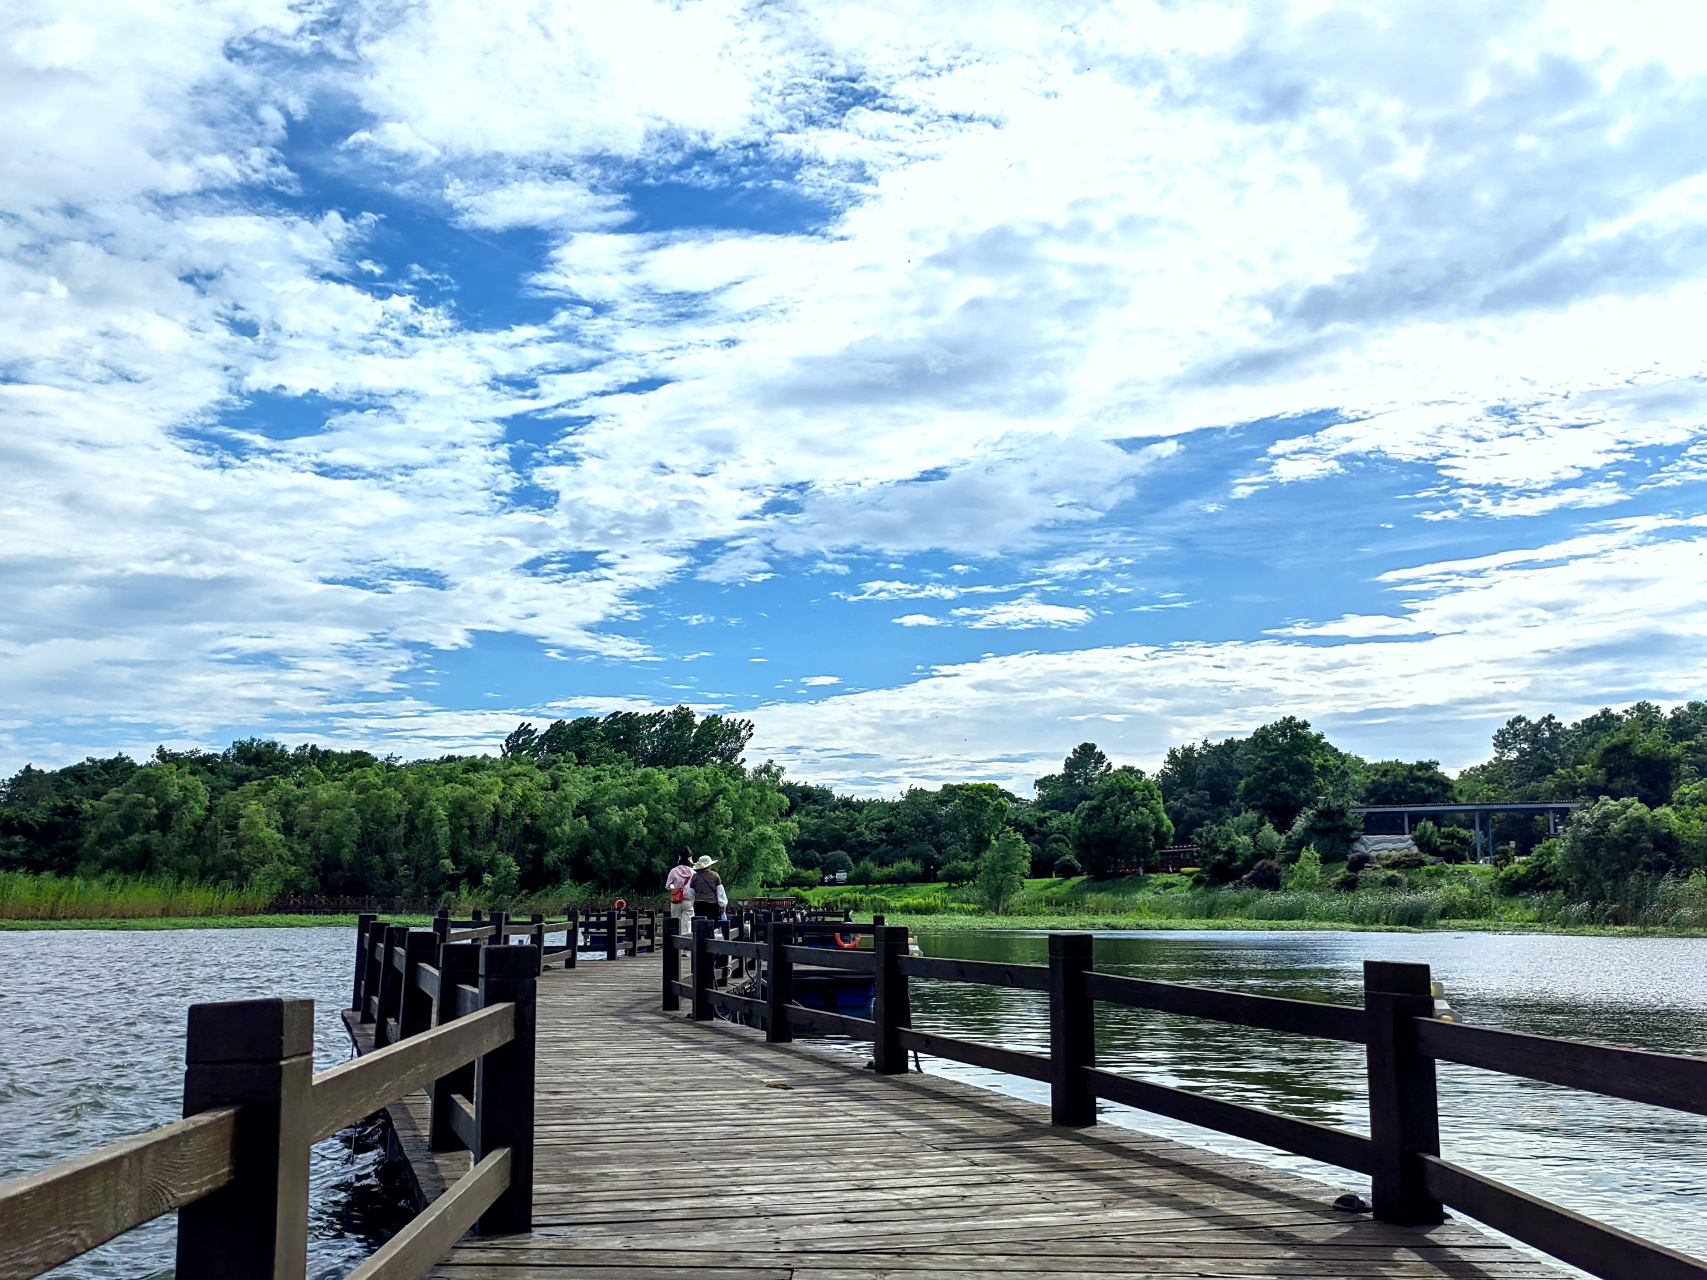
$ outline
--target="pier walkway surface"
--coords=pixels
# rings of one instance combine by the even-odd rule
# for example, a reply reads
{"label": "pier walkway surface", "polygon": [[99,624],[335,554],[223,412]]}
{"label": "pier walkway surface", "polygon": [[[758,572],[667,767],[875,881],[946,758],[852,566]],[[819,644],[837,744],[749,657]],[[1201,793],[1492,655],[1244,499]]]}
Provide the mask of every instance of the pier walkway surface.
{"label": "pier walkway surface", "polygon": [[[1458,1221],[1431,1228],[1399,1228],[1332,1209],[1335,1188],[1120,1127],[1050,1128],[1048,1109],[927,1073],[880,1077],[862,1067],[866,1055],[765,1043],[761,1032],[723,1022],[697,1024],[659,1012],[659,965],[624,961],[546,972],[539,983],[534,1228],[529,1235],[464,1239],[432,1274],[445,1280],[639,1280],[683,1276],[737,1280],[964,1280],[973,1275],[1140,1277],[1441,1277],[1558,1280],[1562,1273]],[[391,1109],[406,1152],[428,1197],[468,1169],[468,1155],[426,1155],[424,1094]]]}

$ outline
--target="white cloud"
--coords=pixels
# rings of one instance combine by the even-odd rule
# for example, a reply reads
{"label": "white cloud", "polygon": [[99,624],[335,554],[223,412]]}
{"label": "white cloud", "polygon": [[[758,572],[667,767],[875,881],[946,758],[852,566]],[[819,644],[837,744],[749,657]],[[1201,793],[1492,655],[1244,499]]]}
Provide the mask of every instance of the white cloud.
{"label": "white cloud", "polygon": [[840,677],[828,675],[820,675],[802,678],[800,684],[811,687],[836,685],[842,682]]}
{"label": "white cloud", "polygon": [[944,625],[940,620],[929,615],[915,613],[897,617],[893,620],[896,624],[906,627],[931,627]]}
{"label": "white cloud", "polygon": [[1375,757],[1438,758],[1453,769],[1487,757],[1490,731],[1512,714],[1551,711],[1568,717],[1646,697],[1669,703],[1699,696],[1707,676],[1707,599],[1678,585],[1707,581],[1707,520],[1619,524],[1588,538],[1475,560],[1420,566],[1402,575],[1408,637],[1389,618],[1351,619],[1303,634],[1347,639],[1331,644],[1276,640],[1117,646],[1057,653],[1023,653],[946,666],[908,684],[796,706],[768,705],[755,712],[755,758],[774,757],[796,774],[873,794],[978,777],[1024,790],[1087,734],[1086,721],[1099,720],[1094,737],[1114,758],[1154,768],[1170,746],[1208,736],[1242,734],[1285,714],[1307,717],[1340,745]]}
{"label": "white cloud", "polygon": [[965,625],[978,629],[993,628],[1018,629],[1041,628],[1067,628],[1081,626],[1095,616],[1093,610],[1081,607],[1049,604],[1029,596],[980,608],[963,607],[952,610],[952,615],[965,620]]}
{"label": "white cloud", "polygon": [[[1680,7],[1446,4],[985,5],[978,12],[891,3],[770,10],[738,4],[299,6],[276,0],[120,7],[22,0],[0,20],[0,413],[1,523],[0,714],[9,722],[120,714],[187,733],[218,723],[372,715],[430,650],[507,632],[569,654],[652,657],[627,630],[646,596],[685,576],[749,585],[842,550],[987,558],[1081,535],[1126,503],[1143,519],[1175,432],[1331,408],[1345,421],[1282,441],[1241,486],[1327,484],[1368,458],[1435,469],[1437,517],[1528,519],[1700,479],[1707,367],[1698,339],[1707,302],[1704,58]],[[430,252],[373,274],[399,216],[364,209],[362,193],[484,235],[536,227],[554,248],[527,286],[562,304],[557,315],[482,327],[426,287]],[[769,182],[820,204],[807,230],[634,230],[625,194],[671,180],[712,190]],[[1406,618],[1296,624],[1291,639],[1457,634],[1447,592],[1424,581]],[[328,407],[291,440],[218,426],[244,397],[315,395]],[[294,122],[331,128],[353,102],[349,139],[330,159],[362,180],[334,192],[286,147]],[[1088,609],[1018,601],[949,616],[976,627],[1076,625]],[[505,435],[517,418],[561,426],[525,463]],[[1678,455],[1646,477],[1644,450]],[[1650,591],[1637,555],[1628,596]]]}

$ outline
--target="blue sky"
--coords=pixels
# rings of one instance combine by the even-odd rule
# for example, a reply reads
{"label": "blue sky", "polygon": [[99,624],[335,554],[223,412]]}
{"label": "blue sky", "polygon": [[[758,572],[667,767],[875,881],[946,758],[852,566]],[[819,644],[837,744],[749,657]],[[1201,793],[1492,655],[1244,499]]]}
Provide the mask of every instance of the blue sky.
{"label": "blue sky", "polygon": [[754,757],[861,794],[977,777],[1024,789],[1081,739],[1152,768],[1171,744],[1299,713],[1363,754],[1474,763],[1506,716],[1703,696],[1707,629],[1707,31],[1689,5],[1466,3],[585,4],[15,3],[0,22],[0,769],[260,734],[420,755],[491,748],[516,721],[682,702],[755,720]]}

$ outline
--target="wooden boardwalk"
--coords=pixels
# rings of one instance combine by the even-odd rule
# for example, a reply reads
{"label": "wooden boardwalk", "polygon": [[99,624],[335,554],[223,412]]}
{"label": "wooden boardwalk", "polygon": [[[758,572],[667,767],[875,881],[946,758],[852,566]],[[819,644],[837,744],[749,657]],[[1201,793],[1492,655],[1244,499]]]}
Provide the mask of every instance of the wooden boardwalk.
{"label": "wooden boardwalk", "polygon": [[[678,1276],[756,1280],[962,1280],[971,1275],[1142,1277],[1483,1277],[1507,1280],[1558,1280],[1561,1273],[1454,1221],[1431,1229],[1393,1227],[1331,1209],[1334,1188],[1107,1124],[1084,1130],[1050,1129],[1047,1109],[927,1074],[883,1078],[860,1068],[866,1056],[764,1042],[761,1033],[724,1023],[694,1025],[658,1012],[659,964],[647,958],[547,971],[539,985],[535,1227],[530,1236],[463,1240],[433,1274],[446,1280],[642,1280]],[[425,1101],[421,1095],[391,1111],[426,1192],[466,1171],[469,1157],[424,1155]]]}

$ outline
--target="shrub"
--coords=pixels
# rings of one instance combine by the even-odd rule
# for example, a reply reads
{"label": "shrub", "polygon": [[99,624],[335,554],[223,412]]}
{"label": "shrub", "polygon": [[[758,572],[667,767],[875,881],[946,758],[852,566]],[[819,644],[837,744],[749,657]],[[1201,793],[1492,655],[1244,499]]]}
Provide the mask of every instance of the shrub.
{"label": "shrub", "polygon": [[940,872],[943,881],[950,884],[963,884],[971,881],[977,876],[977,865],[970,860],[958,859],[945,864]]}
{"label": "shrub", "polygon": [[1308,846],[1301,850],[1298,860],[1287,878],[1287,888],[1293,890],[1314,891],[1320,888],[1322,880],[1321,853],[1313,846]]}
{"label": "shrub", "polygon": [[1069,878],[1079,876],[1083,874],[1081,865],[1071,852],[1067,852],[1055,861],[1052,874],[1057,878]]}
{"label": "shrub", "polygon": [[821,863],[821,870],[826,873],[852,872],[854,867],[853,861],[845,852],[838,850],[829,853],[824,856]]}
{"label": "shrub", "polygon": [[891,864],[886,870],[888,883],[909,884],[922,879],[925,869],[916,861],[904,859]]}
{"label": "shrub", "polygon": [[977,885],[979,894],[987,907],[994,911],[1005,911],[1024,888],[1024,872],[1029,868],[1029,850],[1023,838],[1010,828],[998,834],[978,861]]}
{"label": "shrub", "polygon": [[1254,865],[1244,879],[1244,883],[1252,888],[1267,891],[1275,891],[1281,888],[1283,880],[1283,871],[1279,864],[1272,859],[1263,859]]}
{"label": "shrub", "polygon": [[849,883],[861,885],[871,885],[883,882],[883,872],[871,858],[865,858],[855,865],[849,875]]}

